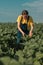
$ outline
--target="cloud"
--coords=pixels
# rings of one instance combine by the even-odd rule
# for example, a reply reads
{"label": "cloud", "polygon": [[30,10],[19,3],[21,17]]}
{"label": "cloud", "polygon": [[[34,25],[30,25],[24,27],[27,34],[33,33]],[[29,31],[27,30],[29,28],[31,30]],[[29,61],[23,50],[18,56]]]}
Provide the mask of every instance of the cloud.
{"label": "cloud", "polygon": [[5,8],[0,8],[0,15],[3,16],[1,15],[11,17],[16,15],[17,13],[17,11],[13,9]]}
{"label": "cloud", "polygon": [[35,7],[39,6],[37,7],[42,6],[43,6],[43,0],[36,0],[38,1],[30,2],[31,3],[27,2],[22,4],[22,6],[26,6]]}
{"label": "cloud", "polygon": [[43,17],[42,19],[43,15],[43,0],[36,0],[38,1],[34,0],[33,2],[26,2],[22,4],[23,9],[24,8],[27,8],[32,16],[33,16],[34,20],[38,21],[42,21],[43,23]]}
{"label": "cloud", "polygon": [[12,12],[7,12],[3,11],[1,12],[0,10],[0,15],[3,16],[10,16],[10,17],[14,16],[14,13]]}
{"label": "cloud", "polygon": [[43,0],[36,0],[38,1],[30,2],[31,3],[27,2],[22,4],[23,8],[25,6],[36,9],[39,13],[41,9],[41,12],[43,12]]}
{"label": "cloud", "polygon": [[0,9],[0,19],[1,23],[3,20],[3,22],[10,21],[14,21],[16,17],[17,12],[13,13],[15,12],[12,10],[8,10]]}

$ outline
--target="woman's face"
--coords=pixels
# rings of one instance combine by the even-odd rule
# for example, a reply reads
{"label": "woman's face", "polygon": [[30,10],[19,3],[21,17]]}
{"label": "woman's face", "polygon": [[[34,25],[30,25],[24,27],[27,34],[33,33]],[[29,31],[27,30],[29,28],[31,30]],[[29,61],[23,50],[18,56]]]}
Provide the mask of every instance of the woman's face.
{"label": "woman's face", "polygon": [[23,14],[23,18],[26,19],[28,18],[28,15],[27,14]]}

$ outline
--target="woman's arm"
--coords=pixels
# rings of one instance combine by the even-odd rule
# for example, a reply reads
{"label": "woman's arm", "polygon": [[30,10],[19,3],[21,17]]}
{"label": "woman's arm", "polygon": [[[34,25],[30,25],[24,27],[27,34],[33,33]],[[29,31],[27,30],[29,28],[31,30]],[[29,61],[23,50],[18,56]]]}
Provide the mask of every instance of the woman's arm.
{"label": "woman's arm", "polygon": [[33,32],[33,27],[34,29],[33,24],[31,24],[30,31],[31,32]]}
{"label": "woman's arm", "polygon": [[20,27],[20,22],[17,22],[17,26],[18,30],[22,33],[23,37],[25,34]]}
{"label": "woman's arm", "polygon": [[31,24],[29,33],[29,37],[32,37],[33,33],[33,29],[34,27],[32,23]]}

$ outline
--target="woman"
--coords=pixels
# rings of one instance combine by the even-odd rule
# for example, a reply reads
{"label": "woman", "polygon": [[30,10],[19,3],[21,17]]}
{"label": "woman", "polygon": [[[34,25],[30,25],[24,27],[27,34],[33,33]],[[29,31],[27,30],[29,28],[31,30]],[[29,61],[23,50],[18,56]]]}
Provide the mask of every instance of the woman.
{"label": "woman", "polygon": [[17,26],[18,30],[17,37],[17,43],[20,43],[21,37],[22,36],[28,35],[30,37],[32,37],[33,32],[32,34],[33,28],[33,21],[32,17],[30,17],[27,10],[23,10],[21,15],[18,16],[17,21]]}

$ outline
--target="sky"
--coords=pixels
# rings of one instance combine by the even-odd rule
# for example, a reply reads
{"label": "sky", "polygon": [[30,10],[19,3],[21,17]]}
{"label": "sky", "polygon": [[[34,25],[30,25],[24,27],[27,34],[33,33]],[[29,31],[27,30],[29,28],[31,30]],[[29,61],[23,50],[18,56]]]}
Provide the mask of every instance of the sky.
{"label": "sky", "polygon": [[16,22],[18,16],[22,14],[20,13],[24,10],[28,10],[30,16],[32,16],[34,22],[41,23],[39,22],[43,23],[43,0],[0,0],[0,22]]}

